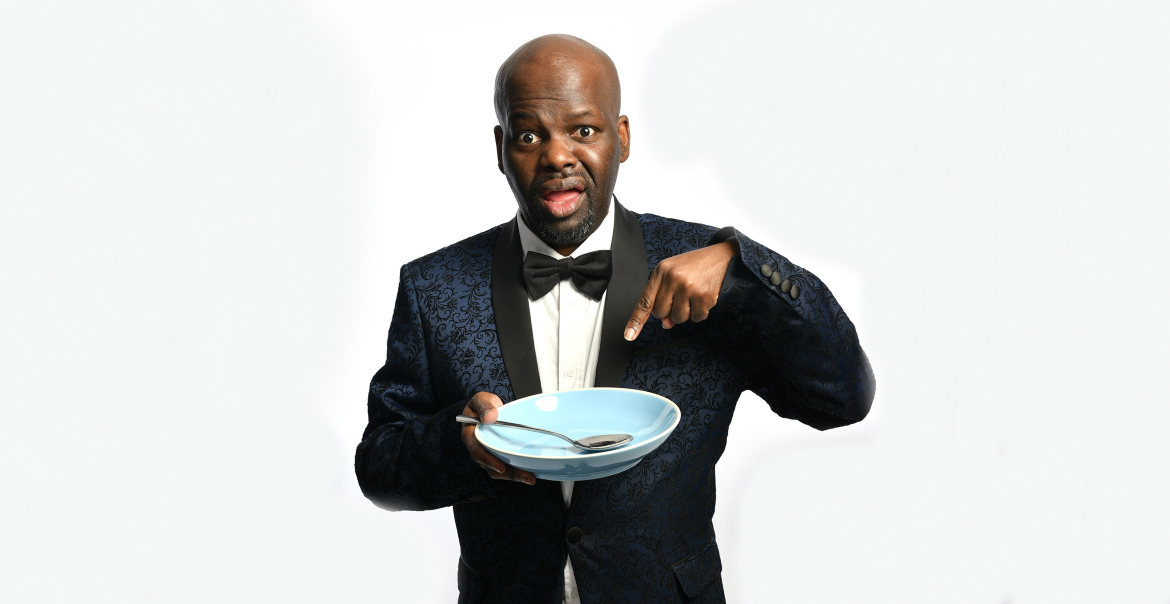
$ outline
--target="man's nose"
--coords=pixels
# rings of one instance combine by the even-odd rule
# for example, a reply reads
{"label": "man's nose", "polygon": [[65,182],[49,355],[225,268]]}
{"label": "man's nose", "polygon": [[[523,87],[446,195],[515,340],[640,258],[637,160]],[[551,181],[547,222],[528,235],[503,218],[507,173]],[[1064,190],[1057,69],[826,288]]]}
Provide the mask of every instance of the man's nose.
{"label": "man's nose", "polygon": [[544,171],[553,172],[559,172],[567,168],[574,168],[577,164],[577,160],[573,152],[573,141],[567,137],[555,136],[546,142],[542,156],[542,167]]}

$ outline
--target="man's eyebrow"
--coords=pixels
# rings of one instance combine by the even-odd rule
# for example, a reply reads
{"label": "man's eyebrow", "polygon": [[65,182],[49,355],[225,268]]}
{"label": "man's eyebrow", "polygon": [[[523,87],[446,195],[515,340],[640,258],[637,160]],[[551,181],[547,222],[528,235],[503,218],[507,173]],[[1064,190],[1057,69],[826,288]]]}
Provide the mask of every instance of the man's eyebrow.
{"label": "man's eyebrow", "polygon": [[523,119],[535,120],[539,120],[539,116],[532,112],[521,110],[510,112],[509,117],[509,121],[513,121]]}
{"label": "man's eyebrow", "polygon": [[586,109],[581,111],[576,112],[567,116],[568,119],[573,120],[588,117],[597,117],[593,110],[589,109]]}
{"label": "man's eyebrow", "polygon": [[[513,121],[517,120],[526,119],[539,121],[540,117],[536,113],[525,110],[517,110],[509,113],[509,121]],[[595,117],[598,115],[591,109],[585,109],[565,116],[567,120],[575,120],[588,117]]]}

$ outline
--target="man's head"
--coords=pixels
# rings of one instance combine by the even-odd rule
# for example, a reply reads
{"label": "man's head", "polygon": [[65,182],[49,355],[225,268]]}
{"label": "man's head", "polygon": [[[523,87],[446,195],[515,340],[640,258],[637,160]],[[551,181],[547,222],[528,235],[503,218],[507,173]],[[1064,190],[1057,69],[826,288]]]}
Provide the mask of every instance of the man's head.
{"label": "man's head", "polygon": [[568,253],[593,232],[607,214],[620,163],[629,155],[629,128],[627,116],[620,115],[620,87],[615,65],[603,51],[576,37],[550,34],[533,40],[518,48],[498,69],[495,87],[495,106],[499,124],[495,129],[499,169],[506,175],[525,220],[538,236],[562,253]]}

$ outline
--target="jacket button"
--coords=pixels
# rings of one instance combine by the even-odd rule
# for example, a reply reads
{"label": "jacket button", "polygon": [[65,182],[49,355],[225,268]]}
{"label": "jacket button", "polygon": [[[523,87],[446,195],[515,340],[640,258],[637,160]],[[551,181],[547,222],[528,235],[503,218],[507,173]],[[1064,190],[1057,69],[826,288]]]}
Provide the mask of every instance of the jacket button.
{"label": "jacket button", "polygon": [[771,267],[767,264],[763,264],[760,269],[761,273],[764,277],[770,277],[773,271]]}
{"label": "jacket button", "polygon": [[789,293],[793,284],[788,280],[784,280],[780,285],[781,291],[785,293]]}
{"label": "jacket button", "polygon": [[774,286],[779,284],[781,280],[781,275],[777,272],[773,272],[770,277],[770,281]]}
{"label": "jacket button", "polygon": [[799,288],[797,285],[793,284],[789,293],[792,299],[796,299],[798,297],[799,293]]}
{"label": "jacket button", "polygon": [[566,537],[569,543],[574,544],[578,542],[581,538],[584,532],[578,527],[572,527],[566,532]]}

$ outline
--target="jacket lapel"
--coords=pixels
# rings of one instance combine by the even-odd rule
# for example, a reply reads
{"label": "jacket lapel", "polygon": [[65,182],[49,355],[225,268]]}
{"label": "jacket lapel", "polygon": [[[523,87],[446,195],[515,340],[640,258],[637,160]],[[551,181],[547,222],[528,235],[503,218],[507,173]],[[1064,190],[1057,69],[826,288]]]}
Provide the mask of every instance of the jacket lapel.
{"label": "jacket lapel", "polygon": [[541,393],[541,387],[532,331],[527,291],[523,280],[522,263],[522,249],[515,219],[503,226],[494,253],[492,272],[492,305],[495,317],[496,330],[505,366],[515,399]]}
{"label": "jacket lapel", "polygon": [[648,264],[643,234],[638,221],[634,214],[622,206],[615,197],[611,211],[615,212],[613,237],[611,244],[613,263],[613,273],[607,289],[606,300],[603,314],[601,339],[595,383],[595,387],[621,387],[634,344],[623,339],[625,327],[648,281]]}

